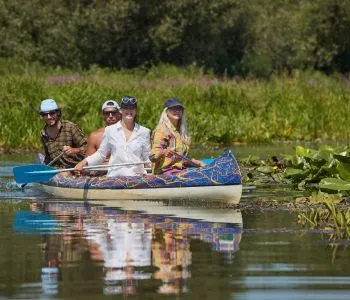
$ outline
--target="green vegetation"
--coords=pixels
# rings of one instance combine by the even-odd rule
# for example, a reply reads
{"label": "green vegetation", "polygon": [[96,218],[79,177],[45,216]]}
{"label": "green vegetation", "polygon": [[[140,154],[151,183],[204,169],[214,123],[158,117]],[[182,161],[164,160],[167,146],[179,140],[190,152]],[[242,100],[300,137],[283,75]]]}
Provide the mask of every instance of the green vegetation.
{"label": "green vegetation", "polygon": [[121,95],[132,94],[140,99],[139,121],[146,126],[154,129],[162,108],[162,103],[168,96],[176,96],[185,102],[194,143],[207,144],[211,143],[230,144],[237,142],[304,141],[326,140],[350,142],[348,126],[350,110],[349,80],[346,74],[350,69],[350,3],[345,0],[317,0],[313,1],[259,0],[246,1],[230,0],[211,1],[177,0],[162,1],[158,0],[62,0],[52,1],[0,0],[0,121],[0,149],[9,151],[26,148],[35,149],[40,148],[38,132],[43,124],[30,106],[37,108],[42,99],[50,97],[56,99],[63,108],[63,117],[79,124],[86,133],[101,125],[99,110],[101,103],[108,98],[120,99]]}
{"label": "green vegetation", "polygon": [[349,147],[333,147],[322,145],[318,150],[297,146],[295,149],[295,155],[289,155],[281,158],[274,156],[264,160],[251,156],[246,159],[242,160],[241,164],[245,166],[244,177],[244,183],[249,185],[253,184],[258,185],[274,184],[293,185],[303,191],[312,191],[310,196],[298,198],[293,204],[298,212],[298,223],[303,226],[319,230],[327,236],[330,243],[338,242],[339,240],[350,239],[350,211],[349,207],[350,193],[350,162]]}
{"label": "green vegetation", "polygon": [[155,66],[164,63],[180,66],[187,66],[193,63],[219,74],[267,77],[273,74],[295,70],[314,70],[346,72],[350,71],[350,38],[348,34],[350,27],[350,4],[348,0],[315,0],[311,1],[295,0],[252,0],[248,1],[232,0],[166,0],[58,0],[52,1],[30,0],[0,0],[0,57],[20,57],[28,61],[40,62],[46,65],[88,69],[93,65],[118,69]]}
{"label": "green vegetation", "polygon": [[[298,221],[302,226],[306,226],[312,228],[319,229],[329,237],[329,241],[333,242],[346,239],[350,239],[350,209],[348,206],[344,207],[336,207],[342,200],[341,195],[336,194],[330,195],[320,192],[318,193],[314,193],[306,200],[311,204],[320,204],[320,206],[308,208],[305,212],[300,212],[298,215]],[[300,200],[304,201],[305,197]]]}
{"label": "green vegetation", "polygon": [[271,183],[278,183],[294,185],[300,190],[311,190],[317,188],[324,192],[333,193],[341,192],[343,195],[350,196],[350,148],[346,146],[333,147],[325,145],[321,145],[318,150],[313,149],[300,146],[295,146],[295,155],[285,155],[281,158],[274,156],[262,161],[259,157],[250,156],[241,161],[242,165],[249,167],[247,172],[246,170],[244,179],[246,183],[252,184]]}
{"label": "green vegetation", "polygon": [[41,99],[52,97],[62,106],[63,117],[78,123],[87,134],[101,125],[100,106],[107,99],[119,99],[124,95],[135,95],[139,100],[139,122],[146,127],[154,128],[161,113],[164,100],[170,96],[176,96],[185,103],[192,137],[195,144],[204,144],[217,143],[230,145],[235,142],[309,141],[321,140],[350,141],[348,122],[350,118],[350,97],[349,88],[346,81],[336,75],[328,77],[320,73],[294,73],[290,76],[273,76],[269,81],[259,80],[219,79],[211,74],[204,75],[202,69],[195,66],[185,68],[163,65],[146,70],[140,69],[113,71],[96,67],[84,72],[77,72],[61,69],[51,69],[35,64],[28,64],[21,61],[2,59],[0,63],[1,67],[0,88],[0,118],[1,122],[0,133],[0,145],[4,150],[33,149],[40,149],[39,131],[43,124],[39,116],[32,108],[38,109]]}

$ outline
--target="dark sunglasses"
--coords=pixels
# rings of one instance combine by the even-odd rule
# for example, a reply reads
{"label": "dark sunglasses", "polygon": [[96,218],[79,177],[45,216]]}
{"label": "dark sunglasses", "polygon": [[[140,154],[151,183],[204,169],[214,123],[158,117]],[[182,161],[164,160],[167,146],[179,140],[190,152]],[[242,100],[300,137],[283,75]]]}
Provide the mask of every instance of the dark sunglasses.
{"label": "dark sunglasses", "polygon": [[181,106],[171,106],[173,107],[169,107],[168,109],[174,111],[182,111],[183,109],[183,107]]}
{"label": "dark sunglasses", "polygon": [[137,99],[135,97],[131,97],[128,96],[124,97],[123,97],[121,101],[121,104],[126,105],[133,105],[137,104]]}
{"label": "dark sunglasses", "polygon": [[110,116],[111,113],[113,115],[111,116],[116,116],[118,113],[118,111],[116,110],[112,111],[104,111],[103,114],[105,116]]}
{"label": "dark sunglasses", "polygon": [[57,111],[53,111],[49,112],[41,113],[39,114],[43,117],[47,117],[48,115],[53,116],[55,116],[57,113]]}

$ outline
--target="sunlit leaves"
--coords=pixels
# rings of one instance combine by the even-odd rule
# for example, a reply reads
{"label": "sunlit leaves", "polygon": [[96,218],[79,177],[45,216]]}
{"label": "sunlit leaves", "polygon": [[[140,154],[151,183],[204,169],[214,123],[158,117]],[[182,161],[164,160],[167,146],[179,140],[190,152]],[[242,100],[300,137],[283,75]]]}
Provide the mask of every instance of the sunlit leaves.
{"label": "sunlit leaves", "polygon": [[320,181],[320,189],[326,191],[350,191],[350,182],[337,178],[325,178]]}

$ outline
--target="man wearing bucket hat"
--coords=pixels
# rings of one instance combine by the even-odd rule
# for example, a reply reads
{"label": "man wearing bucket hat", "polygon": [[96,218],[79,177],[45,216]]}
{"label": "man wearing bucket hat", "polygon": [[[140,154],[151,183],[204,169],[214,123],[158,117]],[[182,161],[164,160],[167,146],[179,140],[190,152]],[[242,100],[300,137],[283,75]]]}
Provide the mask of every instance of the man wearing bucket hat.
{"label": "man wearing bucket hat", "polygon": [[112,125],[116,123],[120,120],[120,114],[119,110],[120,108],[118,104],[118,103],[113,100],[106,100],[102,106],[102,114],[105,124],[105,126],[94,131],[89,135],[88,140],[87,150],[86,151],[85,156],[87,156],[91,155],[97,151],[101,143],[102,138],[106,127]]}
{"label": "man wearing bucket hat", "polygon": [[45,123],[44,127],[41,131],[41,139],[44,147],[45,155],[44,163],[47,164],[51,161],[56,160],[52,165],[58,168],[70,168],[75,166],[79,162],[84,159],[84,157],[87,145],[87,140],[82,130],[75,124],[66,120],[61,120],[61,110],[54,99],[46,99],[41,102],[40,109],[40,114]]}

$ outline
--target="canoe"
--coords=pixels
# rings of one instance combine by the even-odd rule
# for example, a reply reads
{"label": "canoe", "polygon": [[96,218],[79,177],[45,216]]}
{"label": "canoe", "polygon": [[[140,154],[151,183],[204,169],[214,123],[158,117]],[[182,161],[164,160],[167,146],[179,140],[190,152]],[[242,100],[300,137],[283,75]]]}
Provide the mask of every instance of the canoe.
{"label": "canoe", "polygon": [[224,201],[231,204],[235,204],[239,203],[242,192],[242,178],[240,169],[234,156],[230,150],[226,150],[219,158],[215,159],[207,166],[200,168],[191,168],[183,170],[173,174],[134,176],[126,176],[113,178],[84,176],[78,177],[57,175],[48,182],[41,184],[43,190],[48,193],[56,197],[61,197],[71,199],[94,200],[125,200],[129,199],[138,200],[184,199],[208,200],[213,201]]}

